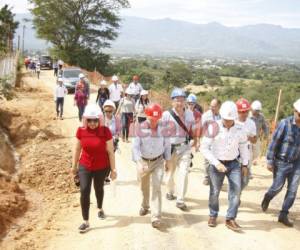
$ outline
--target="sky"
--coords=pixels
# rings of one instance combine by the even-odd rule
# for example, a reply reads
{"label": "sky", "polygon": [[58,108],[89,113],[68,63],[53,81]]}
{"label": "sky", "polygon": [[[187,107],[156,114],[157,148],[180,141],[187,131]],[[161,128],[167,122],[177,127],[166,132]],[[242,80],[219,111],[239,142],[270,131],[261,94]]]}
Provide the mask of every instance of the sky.
{"label": "sky", "polygon": [[[218,22],[227,26],[240,26],[263,23],[273,24],[293,28],[300,28],[300,0],[129,0],[131,8],[120,11],[122,15],[133,16],[155,19],[168,18],[186,21],[196,23]],[[27,13],[29,6],[26,0],[0,0],[0,7],[7,3],[13,7],[13,11],[17,13]]]}

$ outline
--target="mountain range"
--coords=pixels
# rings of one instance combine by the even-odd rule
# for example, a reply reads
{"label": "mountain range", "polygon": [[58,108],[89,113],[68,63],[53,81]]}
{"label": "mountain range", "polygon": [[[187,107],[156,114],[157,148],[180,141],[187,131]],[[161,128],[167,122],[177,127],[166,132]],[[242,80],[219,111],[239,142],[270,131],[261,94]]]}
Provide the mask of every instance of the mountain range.
{"label": "mountain range", "polygon": [[[250,57],[294,59],[300,60],[300,29],[294,28],[284,28],[280,26],[267,24],[261,24],[238,27],[228,27],[216,22],[204,24],[198,24],[170,19],[159,19],[157,20],[125,16],[122,20],[121,26],[117,40],[113,42],[110,52],[115,53],[153,55],[180,55],[218,57]],[[25,48],[30,49],[43,49],[47,47],[47,42],[36,38],[36,33],[29,21],[26,25]],[[30,14],[17,14],[15,18],[21,22],[19,29],[17,33],[22,34],[22,21],[24,18],[31,19]]]}

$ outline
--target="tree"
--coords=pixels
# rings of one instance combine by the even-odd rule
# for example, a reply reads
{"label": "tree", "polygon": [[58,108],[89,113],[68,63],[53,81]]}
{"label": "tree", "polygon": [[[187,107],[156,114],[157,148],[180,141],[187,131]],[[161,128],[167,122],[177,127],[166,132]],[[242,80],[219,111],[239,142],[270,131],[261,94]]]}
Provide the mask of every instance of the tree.
{"label": "tree", "polygon": [[33,23],[39,37],[49,41],[54,47],[55,54],[70,64],[74,65],[78,65],[89,70],[94,70],[95,68],[100,71],[105,67],[109,59],[109,57],[100,51],[104,48],[110,47],[110,42],[116,39],[118,34],[117,30],[120,26],[120,19],[117,12],[122,8],[129,7],[129,2],[126,0],[28,0],[33,4],[32,13],[34,17]]}
{"label": "tree", "polygon": [[4,5],[0,10],[0,53],[3,52],[11,51],[13,48],[12,43],[15,32],[19,24],[18,22],[14,21],[14,15],[8,5]]}

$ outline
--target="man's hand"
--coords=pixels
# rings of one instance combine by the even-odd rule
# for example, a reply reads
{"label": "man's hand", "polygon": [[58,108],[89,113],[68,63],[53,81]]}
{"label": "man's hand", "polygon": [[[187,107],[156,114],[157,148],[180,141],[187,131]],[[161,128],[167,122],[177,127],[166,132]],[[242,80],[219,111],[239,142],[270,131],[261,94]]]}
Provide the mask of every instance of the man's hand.
{"label": "man's hand", "polygon": [[216,168],[219,172],[224,173],[228,170],[227,169],[224,165],[220,163],[220,164],[217,165]]}
{"label": "man's hand", "polygon": [[267,167],[267,169],[271,172],[275,171],[274,170],[273,166],[268,164]]}
{"label": "man's hand", "polygon": [[242,166],[242,175],[243,177],[247,177],[249,173],[247,166]]}
{"label": "man's hand", "polygon": [[143,175],[148,169],[148,165],[141,161],[140,160],[137,164],[137,170],[140,175]]}

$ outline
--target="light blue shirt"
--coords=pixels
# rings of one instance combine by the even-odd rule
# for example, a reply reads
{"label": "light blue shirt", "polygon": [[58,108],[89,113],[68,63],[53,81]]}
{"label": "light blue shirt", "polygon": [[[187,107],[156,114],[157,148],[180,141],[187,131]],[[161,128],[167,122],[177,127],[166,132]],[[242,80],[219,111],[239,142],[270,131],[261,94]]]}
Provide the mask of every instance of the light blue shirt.
{"label": "light blue shirt", "polygon": [[219,115],[214,115],[212,111],[210,110],[207,111],[202,115],[201,120],[202,125],[204,125],[205,122],[212,121],[216,121],[221,120],[221,116],[218,114]]}
{"label": "light blue shirt", "polygon": [[133,149],[132,147],[133,160],[136,162],[142,159],[142,158],[153,159],[163,154],[165,160],[171,160],[171,146],[169,137],[163,135],[163,127],[159,123],[157,130],[151,130],[147,121],[140,125],[140,128],[136,130],[136,135],[133,141]]}

